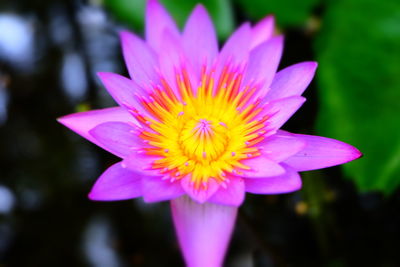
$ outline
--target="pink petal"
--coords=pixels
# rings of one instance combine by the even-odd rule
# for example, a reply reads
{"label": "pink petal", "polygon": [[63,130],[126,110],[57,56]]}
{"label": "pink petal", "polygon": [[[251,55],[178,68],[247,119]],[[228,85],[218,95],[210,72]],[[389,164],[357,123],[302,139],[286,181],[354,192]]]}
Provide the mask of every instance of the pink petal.
{"label": "pink petal", "polygon": [[151,116],[143,107],[139,100],[138,96],[144,97],[148,95],[144,90],[131,80],[120,75],[113,73],[98,73],[98,75],[107,90],[114,99],[120,106],[125,107],[129,109],[133,108],[139,111],[142,115]]}
{"label": "pink petal", "polygon": [[161,73],[171,87],[177,97],[181,97],[178,89],[180,86],[177,81],[177,74],[183,82],[184,77],[182,75],[184,70],[188,76],[188,78],[194,92],[195,92],[197,88],[196,84],[198,84],[200,76],[195,74],[194,73],[191,63],[187,61],[182,42],[182,38],[176,37],[166,30],[164,32],[162,41],[163,43],[163,48],[159,55],[160,67]]}
{"label": "pink petal", "polygon": [[136,123],[135,119],[123,108],[119,107],[112,107],[114,108],[109,108],[89,111],[72,114],[59,118],[58,121],[59,122],[73,131],[92,142],[101,147],[108,150],[105,146],[96,140],[89,132],[92,129],[98,125],[107,122],[113,121],[115,122]]}
{"label": "pink petal", "polygon": [[269,116],[267,128],[272,134],[277,130],[297,111],[306,100],[304,97],[298,96],[289,97],[275,100],[270,102],[265,106],[264,111],[260,116],[264,116],[265,115]]}
{"label": "pink petal", "polygon": [[252,33],[251,44],[250,49],[252,49],[271,38],[274,32],[275,22],[275,20],[273,16],[267,16],[255,25],[252,29]]}
{"label": "pink petal", "polygon": [[183,48],[181,38],[175,36],[166,30],[163,34],[162,39],[163,47],[159,54],[160,68],[161,73],[173,90],[175,95],[179,97],[178,85],[176,80],[177,74],[181,74],[183,67],[183,63],[185,60],[185,56],[183,52]]}
{"label": "pink petal", "polygon": [[164,7],[156,0],[148,0],[147,4],[146,13],[146,18],[145,33],[147,42],[158,52],[162,50],[163,45],[162,40],[163,31],[167,30],[175,36],[179,36],[179,32],[177,27],[174,21]]}
{"label": "pink petal", "polygon": [[217,66],[218,67],[222,68],[228,63],[235,65],[241,64],[247,61],[249,53],[249,40],[251,37],[251,29],[249,23],[244,23],[232,34],[223,47],[218,57]]}
{"label": "pink petal", "polygon": [[145,154],[145,152],[138,150],[133,150],[131,154],[127,157],[125,157],[123,163],[122,161],[123,166],[137,173],[140,173],[147,176],[161,176],[160,171],[152,168],[152,164],[155,160],[160,159],[160,157],[150,156]]}
{"label": "pink petal", "polygon": [[142,190],[144,201],[149,203],[163,201],[173,199],[185,194],[179,181],[172,182],[169,180],[162,180],[162,177],[157,177],[151,176],[153,177],[146,177],[142,179]]}
{"label": "pink petal", "polygon": [[122,158],[129,156],[133,151],[133,149],[138,149],[144,146],[143,140],[138,137],[136,128],[126,123],[120,122],[106,122],[97,126],[88,132],[109,151],[118,156]]}
{"label": "pink petal", "polygon": [[216,204],[227,205],[239,206],[243,203],[245,196],[245,187],[243,179],[239,177],[235,177],[233,176],[228,178],[230,182],[226,184],[226,187],[220,186],[219,189],[208,201]]}
{"label": "pink petal", "polygon": [[188,20],[185,26],[183,33],[183,45],[185,49],[188,59],[191,63],[193,67],[195,72],[200,74],[203,66],[210,67],[216,57],[218,53],[218,44],[214,27],[212,21],[203,5],[198,4],[193,11]]}
{"label": "pink petal", "polygon": [[200,203],[204,203],[218,190],[219,186],[217,182],[213,179],[209,179],[208,183],[207,184],[207,189],[203,189],[203,188],[196,189],[194,185],[191,181],[191,177],[189,175],[181,179],[181,183],[182,187],[187,194],[194,200]]}
{"label": "pink petal", "polygon": [[251,51],[250,54],[248,65],[246,72],[244,76],[243,85],[258,85],[265,89],[263,90],[268,90],[277,70],[282,55],[283,47],[283,39],[282,35],[277,37],[274,37],[267,41],[261,44]]}
{"label": "pink petal", "polygon": [[89,192],[89,197],[91,200],[108,201],[122,200],[134,198],[141,196],[141,176],[138,175],[122,167],[120,163],[116,163],[107,169],[98,179],[92,188],[90,194]]}
{"label": "pink petal", "polygon": [[298,171],[303,171],[319,169],[333,166],[349,162],[362,156],[361,152],[353,146],[337,140],[324,137],[308,135],[292,134],[297,138],[303,140],[307,145],[299,152],[285,161],[286,164]]}
{"label": "pink petal", "polygon": [[276,194],[287,193],[295,191],[300,189],[302,185],[301,177],[298,173],[291,168],[285,165],[283,165],[287,171],[285,173],[279,176],[265,178],[263,179],[245,179],[245,190],[250,193],[257,194]]}
{"label": "pink petal", "polygon": [[218,267],[222,265],[231,236],[235,222],[237,213],[237,207],[233,206],[218,205],[210,203],[199,204],[186,197],[181,197],[171,201],[171,208],[176,231],[187,267]]}
{"label": "pink petal", "polygon": [[142,39],[131,33],[127,31],[122,31],[120,35],[122,45],[122,49],[125,61],[131,78],[138,84],[142,86],[148,86],[159,82],[159,77],[155,70],[158,66],[158,60],[157,56],[153,50]]}
{"label": "pink petal", "polygon": [[305,147],[306,143],[302,140],[290,134],[290,135],[282,131],[278,131],[278,133],[268,137],[258,144],[256,145],[262,149],[262,154],[266,156],[276,162],[281,162],[286,159],[295,154]]}
{"label": "pink petal", "polygon": [[278,72],[272,82],[270,90],[266,96],[265,101],[270,101],[291,96],[297,96],[302,94],[310,83],[315,73],[317,66],[317,62],[303,62],[291,66],[284,69]]}
{"label": "pink petal", "polygon": [[239,173],[234,173],[234,175],[243,177],[254,178],[261,178],[279,175],[284,173],[285,169],[277,163],[263,155],[261,155],[251,159],[243,160],[240,162],[247,166],[251,168],[250,170],[243,170]]}

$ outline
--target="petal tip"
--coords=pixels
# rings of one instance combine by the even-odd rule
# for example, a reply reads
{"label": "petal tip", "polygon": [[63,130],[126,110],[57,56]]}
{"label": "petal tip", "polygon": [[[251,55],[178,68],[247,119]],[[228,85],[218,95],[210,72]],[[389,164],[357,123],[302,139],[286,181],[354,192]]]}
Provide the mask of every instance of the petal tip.
{"label": "petal tip", "polygon": [[364,155],[360,150],[353,146],[349,145],[351,150],[351,155],[352,153],[353,158],[351,158],[348,162],[364,157]]}
{"label": "petal tip", "polygon": [[118,77],[118,74],[117,74],[110,72],[97,72],[96,74],[103,84],[108,80]]}
{"label": "petal tip", "polygon": [[56,121],[61,124],[68,128],[70,128],[71,125],[69,124],[73,123],[74,118],[75,118],[81,114],[79,113],[74,113],[66,115],[57,118]]}
{"label": "petal tip", "polygon": [[108,72],[97,72],[96,74],[99,78],[101,80],[105,79],[109,74]]}
{"label": "petal tip", "polygon": [[98,192],[95,191],[97,191],[96,184],[95,184],[87,195],[87,198],[92,201],[109,201],[108,199],[103,196],[105,195]]}
{"label": "petal tip", "polygon": [[318,62],[314,61],[310,61],[309,63],[313,65],[315,68],[315,70],[318,66]]}
{"label": "petal tip", "polygon": [[275,22],[275,16],[274,14],[270,14],[266,16],[265,16],[261,21]]}
{"label": "petal tip", "polygon": [[302,61],[304,62],[300,62],[290,66],[287,68],[301,66],[304,68],[307,68],[311,70],[315,70],[318,66],[318,62],[314,61]]}
{"label": "petal tip", "polygon": [[65,125],[65,117],[67,116],[63,116],[56,118],[56,121],[59,123],[63,125]]}
{"label": "petal tip", "polygon": [[298,171],[306,171],[326,168],[339,165],[344,164],[362,157],[362,153],[358,149],[351,145],[341,141],[331,138],[311,135],[295,134],[296,137],[303,139],[306,143],[306,147],[298,153],[292,157],[291,157],[284,161],[290,166]]}
{"label": "petal tip", "polygon": [[338,140],[332,139],[335,141],[339,144],[340,144],[344,153],[342,159],[342,161],[337,163],[337,164],[331,166],[345,164],[358,159],[364,156],[362,152],[355,147],[347,143]]}
{"label": "petal tip", "polygon": [[308,70],[314,74],[318,66],[318,62],[314,61],[305,61],[307,62],[303,62],[303,63]]}
{"label": "petal tip", "polygon": [[142,40],[142,39],[130,31],[128,30],[122,30],[118,32],[119,37],[121,41],[121,45],[124,46],[126,46],[130,39],[131,40]]}
{"label": "petal tip", "polygon": [[94,193],[91,191],[90,191],[87,196],[89,200],[94,201],[98,201],[98,200],[95,195],[95,193]]}
{"label": "petal tip", "polygon": [[207,9],[205,7],[202,3],[197,3],[194,8],[194,12],[195,11],[204,13],[208,15]]}
{"label": "petal tip", "polygon": [[147,0],[147,7],[155,6],[156,5],[160,5],[160,4],[158,0]]}
{"label": "petal tip", "polygon": [[195,17],[200,21],[205,19],[209,20],[210,18],[210,16],[206,8],[202,3],[197,3],[199,4],[196,4],[190,16],[189,15],[189,20],[192,16]]}

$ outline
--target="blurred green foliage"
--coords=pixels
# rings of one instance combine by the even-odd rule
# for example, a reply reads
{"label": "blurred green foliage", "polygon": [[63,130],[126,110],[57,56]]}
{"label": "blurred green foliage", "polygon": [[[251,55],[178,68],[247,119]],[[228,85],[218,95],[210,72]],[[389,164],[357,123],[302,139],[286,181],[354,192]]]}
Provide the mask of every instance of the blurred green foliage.
{"label": "blurred green foliage", "polygon": [[348,142],[354,145],[364,153],[364,158],[345,165],[344,168],[349,178],[353,179],[361,191],[379,190],[388,193],[394,191],[400,182],[400,9],[400,2],[396,0],[387,0],[381,4],[374,0],[342,0],[330,2],[323,20],[322,30],[316,44],[317,59],[320,64],[317,76],[319,84],[320,106],[319,110],[318,129],[321,134]]}
{"label": "blurred green foliage", "polygon": [[[232,7],[229,0],[205,0],[201,1],[193,0],[161,0],[160,2],[165,5],[168,10],[176,20],[179,26],[183,27],[185,21],[192,10],[197,3],[202,3],[210,13],[216,28],[219,39],[226,39],[233,30],[234,26]],[[131,27],[138,30],[142,30],[144,26],[144,18],[145,0],[104,0],[104,4],[113,14],[116,18]]]}
{"label": "blurred green foliage", "polygon": [[276,18],[279,25],[284,26],[296,26],[304,24],[316,6],[321,0],[254,0],[250,1],[246,0],[235,0],[241,8],[241,12],[242,10],[248,18],[249,17],[254,20],[258,20],[264,17],[268,14],[274,14]]}
{"label": "blurred green foliage", "polygon": [[112,14],[116,19],[124,23],[131,28],[137,30],[143,30],[144,20],[145,0],[103,0],[104,5]]}

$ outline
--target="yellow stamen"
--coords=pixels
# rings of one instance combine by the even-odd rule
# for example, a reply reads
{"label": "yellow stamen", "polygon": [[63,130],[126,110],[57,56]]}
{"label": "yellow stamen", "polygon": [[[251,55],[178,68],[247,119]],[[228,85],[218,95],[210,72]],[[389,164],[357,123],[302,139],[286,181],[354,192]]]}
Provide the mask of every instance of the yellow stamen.
{"label": "yellow stamen", "polygon": [[193,186],[200,190],[207,189],[209,180],[213,179],[222,185],[226,185],[227,173],[239,173],[250,168],[240,161],[261,155],[257,146],[264,138],[267,117],[257,118],[262,109],[258,102],[250,103],[252,97],[257,91],[257,87],[242,85],[243,74],[233,70],[228,65],[223,68],[219,77],[215,78],[215,69],[207,73],[204,67],[202,71],[201,84],[194,90],[190,81],[188,72],[184,69],[176,75],[177,95],[164,78],[161,82],[161,88],[155,88],[148,99],[139,99],[143,106],[155,119],[146,118],[135,110],[130,111],[143,125],[144,130],[139,135],[150,147],[142,149],[147,155],[159,157],[152,163],[152,168],[167,176],[172,180],[178,180],[190,175]]}

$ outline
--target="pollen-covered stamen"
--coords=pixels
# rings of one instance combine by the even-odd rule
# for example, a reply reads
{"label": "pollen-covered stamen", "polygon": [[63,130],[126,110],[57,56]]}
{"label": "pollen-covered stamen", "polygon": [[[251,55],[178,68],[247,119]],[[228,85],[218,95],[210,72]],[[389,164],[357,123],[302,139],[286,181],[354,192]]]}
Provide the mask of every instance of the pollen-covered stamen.
{"label": "pollen-covered stamen", "polygon": [[184,154],[189,158],[205,164],[217,159],[225,152],[227,142],[226,129],[221,125],[212,120],[208,120],[200,118],[195,118],[185,123],[180,134],[179,143]]}
{"label": "pollen-covered stamen", "polygon": [[211,122],[208,121],[204,119],[200,119],[197,125],[194,130],[195,131],[199,131],[206,134],[207,135],[211,135],[213,132],[211,125]]}
{"label": "pollen-covered stamen", "polygon": [[263,108],[258,101],[251,101],[259,88],[251,84],[247,85],[242,84],[243,71],[228,65],[223,68],[220,77],[215,77],[215,70],[202,71],[201,83],[197,88],[193,88],[186,69],[176,74],[177,89],[175,92],[162,78],[162,86],[156,87],[148,98],[138,98],[143,106],[154,119],[135,112],[131,112],[143,126],[144,130],[138,135],[151,147],[143,149],[148,156],[157,156],[158,159],[153,161],[152,168],[158,170],[163,175],[173,181],[189,176],[194,187],[200,190],[206,189],[209,180],[214,179],[222,185],[229,184],[227,173],[239,174],[244,170],[251,169],[241,162],[243,160],[256,157],[260,155],[257,144],[263,140],[266,132],[265,127],[268,123],[268,116],[259,117],[259,115]]}

